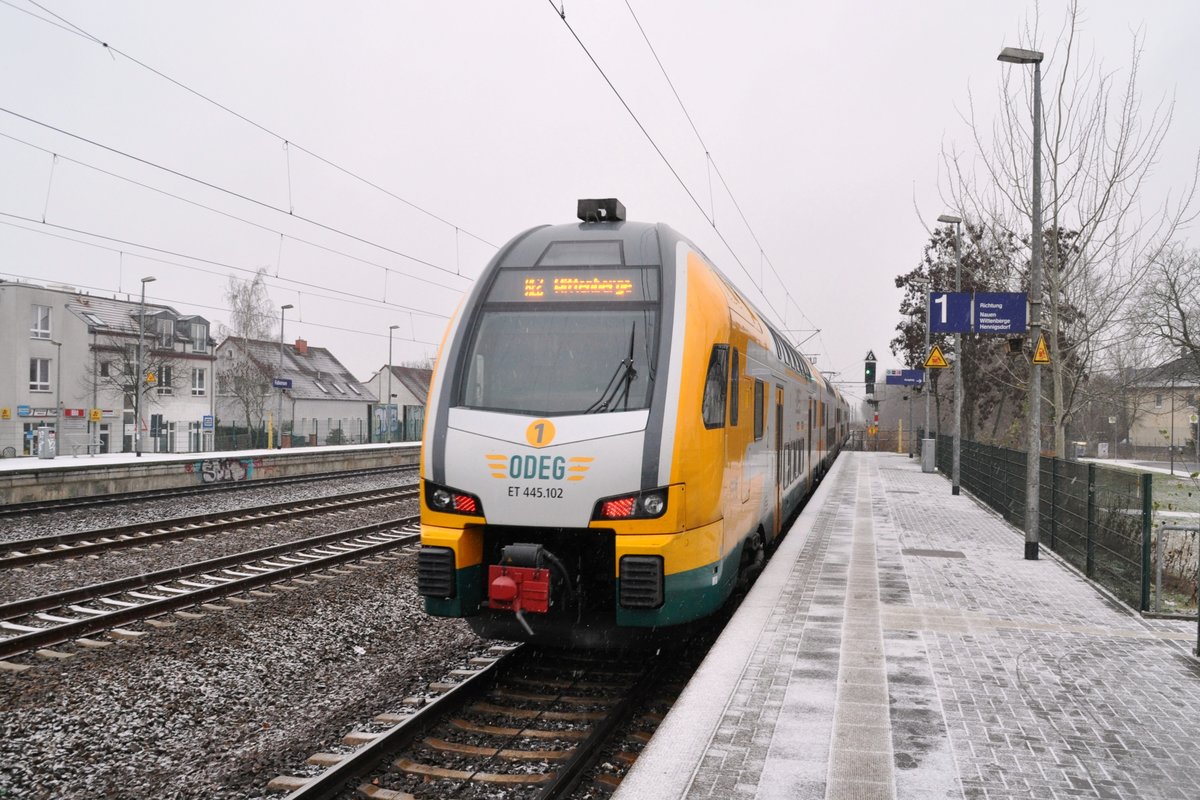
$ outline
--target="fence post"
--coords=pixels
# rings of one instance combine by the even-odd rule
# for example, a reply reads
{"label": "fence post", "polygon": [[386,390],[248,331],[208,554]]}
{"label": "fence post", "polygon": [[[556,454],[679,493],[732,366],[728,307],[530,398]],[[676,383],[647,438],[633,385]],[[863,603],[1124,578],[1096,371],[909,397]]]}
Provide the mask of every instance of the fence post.
{"label": "fence post", "polygon": [[[1153,477],[1151,473],[1142,473],[1141,478],[1142,500],[1142,572],[1140,609],[1143,613],[1149,610],[1151,570],[1152,490]],[[1197,647],[1200,648],[1200,640]]]}
{"label": "fence post", "polygon": [[1051,459],[1051,511],[1050,547],[1051,551],[1056,551],[1057,520],[1058,516],[1057,485],[1057,471],[1058,459],[1055,457]]}
{"label": "fence post", "polygon": [[1094,545],[1096,478],[1096,467],[1095,463],[1088,463],[1087,490],[1087,511],[1086,534],[1086,561],[1085,574],[1089,579],[1093,578],[1094,568]]}

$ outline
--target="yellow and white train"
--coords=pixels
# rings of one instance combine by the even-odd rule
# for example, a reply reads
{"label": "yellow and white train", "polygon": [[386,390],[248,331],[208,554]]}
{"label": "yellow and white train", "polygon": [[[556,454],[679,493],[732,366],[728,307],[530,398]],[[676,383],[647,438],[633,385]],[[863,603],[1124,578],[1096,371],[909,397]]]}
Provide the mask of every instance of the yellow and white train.
{"label": "yellow and white train", "polygon": [[422,501],[418,588],[430,615],[464,617],[481,636],[582,646],[613,644],[701,619],[723,606],[740,577],[751,576],[831,462],[848,434],[848,407],[843,399],[691,242],[664,224],[627,222],[619,201],[579,200],[580,223],[537,227],[515,237],[496,254],[449,325],[430,390],[421,463]]}

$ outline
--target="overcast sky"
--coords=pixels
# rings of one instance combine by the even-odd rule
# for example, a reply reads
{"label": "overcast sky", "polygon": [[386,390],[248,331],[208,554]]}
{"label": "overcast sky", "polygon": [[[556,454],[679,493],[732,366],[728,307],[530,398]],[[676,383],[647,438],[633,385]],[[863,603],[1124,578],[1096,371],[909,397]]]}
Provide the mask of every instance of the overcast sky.
{"label": "overcast sky", "polygon": [[[1002,46],[1016,44],[1036,6],[1030,2],[769,2],[629,1],[700,135],[684,115],[624,1],[565,0],[566,19],[670,164],[664,162],[547,0],[465,2],[112,2],[0,0],[0,277],[64,284],[98,295],[137,295],[140,277],[154,275],[148,298],[223,322],[222,293],[231,273],[243,278],[266,266],[273,303],[291,303],[285,335],[328,348],[362,380],[385,363],[393,323],[395,363],[435,355],[446,320],[498,245],[535,224],[572,222],[577,197],[619,197],[633,220],[666,222],[694,241],[796,341],[817,358],[817,368],[861,381],[863,355],[873,348],[885,370],[900,297],[892,279],[915,266],[946,195],[939,187],[939,154],[944,147],[971,147],[963,116],[973,95],[976,117],[989,128],[994,120]],[[1200,2],[1086,2],[1083,44],[1109,71],[1126,71],[1134,33],[1145,37],[1140,85],[1148,107],[1174,94],[1175,121],[1146,192],[1150,205],[1186,184],[1200,140]],[[1041,48],[1052,50],[1067,4],[1041,3]],[[240,119],[188,91],[192,90],[247,118]]]}

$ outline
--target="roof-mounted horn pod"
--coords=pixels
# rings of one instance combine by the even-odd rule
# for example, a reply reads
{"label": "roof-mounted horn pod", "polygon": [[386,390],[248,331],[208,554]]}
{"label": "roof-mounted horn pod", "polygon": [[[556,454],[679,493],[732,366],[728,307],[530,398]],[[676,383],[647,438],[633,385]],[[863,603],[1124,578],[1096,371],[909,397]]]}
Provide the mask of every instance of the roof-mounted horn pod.
{"label": "roof-mounted horn pod", "polygon": [[609,198],[605,199],[579,199],[577,203],[577,217],[584,222],[617,222],[626,220],[626,211],[624,206],[617,198]]}

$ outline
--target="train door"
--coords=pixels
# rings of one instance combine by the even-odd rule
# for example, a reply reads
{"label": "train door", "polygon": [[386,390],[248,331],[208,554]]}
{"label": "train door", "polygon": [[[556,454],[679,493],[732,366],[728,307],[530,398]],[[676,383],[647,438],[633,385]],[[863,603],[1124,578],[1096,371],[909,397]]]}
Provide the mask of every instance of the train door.
{"label": "train door", "polygon": [[783,439],[784,427],[783,423],[784,405],[784,388],[777,385],[776,390],[774,448],[775,454],[774,501],[775,532],[776,536],[782,529],[782,496],[784,480],[783,475],[784,464],[783,453]]}
{"label": "train door", "polygon": [[812,458],[813,440],[815,437],[814,401],[810,396],[808,404],[807,430],[808,434],[807,439],[807,456],[806,460],[809,466],[810,474],[810,486],[815,477],[815,471]]}

